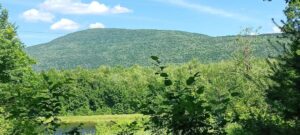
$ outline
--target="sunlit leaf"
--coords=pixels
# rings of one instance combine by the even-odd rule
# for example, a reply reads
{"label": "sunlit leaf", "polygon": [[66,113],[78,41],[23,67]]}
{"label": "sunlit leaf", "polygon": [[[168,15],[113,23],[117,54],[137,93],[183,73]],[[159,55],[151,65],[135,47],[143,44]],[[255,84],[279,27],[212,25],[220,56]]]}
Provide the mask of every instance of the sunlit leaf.
{"label": "sunlit leaf", "polygon": [[297,49],[296,54],[300,56],[300,50],[298,50]]}

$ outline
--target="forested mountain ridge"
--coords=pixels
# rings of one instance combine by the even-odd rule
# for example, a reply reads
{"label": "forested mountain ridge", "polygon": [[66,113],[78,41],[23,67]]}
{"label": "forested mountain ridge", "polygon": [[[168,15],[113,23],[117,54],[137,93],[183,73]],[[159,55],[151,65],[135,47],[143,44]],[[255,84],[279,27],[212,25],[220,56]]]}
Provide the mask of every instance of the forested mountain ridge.
{"label": "forested mountain ridge", "polygon": [[[152,55],[160,56],[166,63],[183,63],[195,59],[199,60],[202,63],[218,62],[218,61],[230,59],[232,54],[238,47],[236,40],[239,36],[231,36],[213,37],[201,34],[180,31],[160,30],[146,30],[110,29],[90,29],[69,34],[65,36],[56,39],[48,43],[27,47],[26,51],[39,63],[34,67],[38,70],[42,70],[51,68],[64,69],[69,69],[79,66],[91,68],[95,68],[101,65],[119,66],[129,66],[137,64],[146,66],[151,64],[149,57]],[[272,34],[264,34],[266,35],[252,36],[247,36],[248,40],[253,40],[252,47],[255,56],[260,57],[264,57],[277,52],[270,45],[268,40],[275,40],[276,35]]]}

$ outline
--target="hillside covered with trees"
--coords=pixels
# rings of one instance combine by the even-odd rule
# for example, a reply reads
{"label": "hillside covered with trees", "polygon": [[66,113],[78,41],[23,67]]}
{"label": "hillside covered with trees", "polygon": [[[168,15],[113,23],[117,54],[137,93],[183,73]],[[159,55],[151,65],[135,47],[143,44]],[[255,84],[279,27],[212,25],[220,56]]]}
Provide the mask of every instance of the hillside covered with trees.
{"label": "hillside covered with trees", "polygon": [[[127,66],[138,65],[147,66],[151,65],[150,56],[154,55],[159,56],[164,59],[168,63],[184,63],[194,59],[201,61],[201,63],[211,63],[230,59],[232,54],[239,46],[236,40],[238,36],[211,37],[206,35],[177,31],[153,30],[137,30],[115,29],[91,29],[78,32],[72,33],[54,40],[48,43],[34,46],[27,47],[26,50],[31,57],[37,60],[37,64],[34,69],[40,70],[52,68],[63,69],[67,69],[74,68],[79,66],[89,68],[96,68],[101,65],[116,66]],[[251,40],[252,49],[255,57],[265,58],[269,55],[279,54],[270,43],[269,45],[269,39],[275,44],[276,35],[268,34],[270,35],[247,36],[247,39]]]}

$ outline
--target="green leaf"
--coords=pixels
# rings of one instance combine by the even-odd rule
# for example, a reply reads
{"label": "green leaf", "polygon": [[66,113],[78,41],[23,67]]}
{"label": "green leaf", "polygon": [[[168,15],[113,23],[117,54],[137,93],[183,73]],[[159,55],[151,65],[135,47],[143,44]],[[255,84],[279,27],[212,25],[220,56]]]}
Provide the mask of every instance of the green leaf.
{"label": "green leaf", "polygon": [[216,112],[220,113],[224,113],[226,110],[226,108],[219,108],[221,109],[217,109]]}
{"label": "green leaf", "polygon": [[167,86],[171,86],[172,85],[172,81],[168,79],[167,78],[164,82],[165,85]]}
{"label": "green leaf", "polygon": [[232,95],[231,96],[235,97],[240,95],[240,93],[238,92],[234,92],[230,94]]}
{"label": "green leaf", "polygon": [[212,109],[212,107],[208,106],[204,107],[202,107],[208,111],[211,111]]}
{"label": "green leaf", "polygon": [[209,101],[213,104],[218,104],[220,103],[216,100],[214,99]]}
{"label": "green leaf", "polygon": [[186,82],[187,85],[192,85],[195,81],[195,77],[190,77]]}
{"label": "green leaf", "polygon": [[160,76],[163,77],[168,77],[168,74],[166,73],[161,73]]}
{"label": "green leaf", "polygon": [[300,56],[300,50],[298,50],[297,49],[296,54]]}
{"label": "green leaf", "polygon": [[160,66],[160,69],[163,70],[167,67],[165,66]]}
{"label": "green leaf", "polygon": [[194,77],[199,77],[200,75],[199,76],[200,72],[198,72],[194,74]]}
{"label": "green leaf", "polygon": [[222,102],[225,103],[229,102],[231,100],[228,98],[224,99],[223,98]]}
{"label": "green leaf", "polygon": [[157,56],[151,56],[151,60],[152,59],[156,61],[159,59]]}
{"label": "green leaf", "polygon": [[198,93],[196,94],[202,94],[204,92],[204,88],[203,87],[199,87],[196,92]]}

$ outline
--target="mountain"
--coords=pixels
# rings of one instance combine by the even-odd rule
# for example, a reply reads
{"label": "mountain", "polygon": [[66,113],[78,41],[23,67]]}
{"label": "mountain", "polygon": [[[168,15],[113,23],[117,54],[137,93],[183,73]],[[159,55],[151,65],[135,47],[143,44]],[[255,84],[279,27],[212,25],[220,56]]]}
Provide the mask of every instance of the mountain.
{"label": "mountain", "polygon": [[[36,70],[45,70],[50,68],[65,69],[73,68],[79,66],[90,68],[95,68],[101,65],[118,66],[129,66],[137,64],[146,66],[151,64],[150,56],[154,55],[158,56],[168,63],[181,63],[186,62],[192,59],[196,59],[203,63],[217,62],[223,60],[231,59],[231,54],[238,48],[238,44],[236,42],[237,36],[233,36],[213,37],[201,34],[180,31],[160,30],[139,30],[117,29],[90,29],[69,34],[65,36],[56,39],[48,43],[27,47],[26,50],[38,63],[35,67]],[[265,57],[269,54],[274,54],[275,50],[270,46],[268,40],[276,40],[276,36],[271,34],[272,35],[246,36],[245,38],[253,42],[252,47],[255,57]]]}

